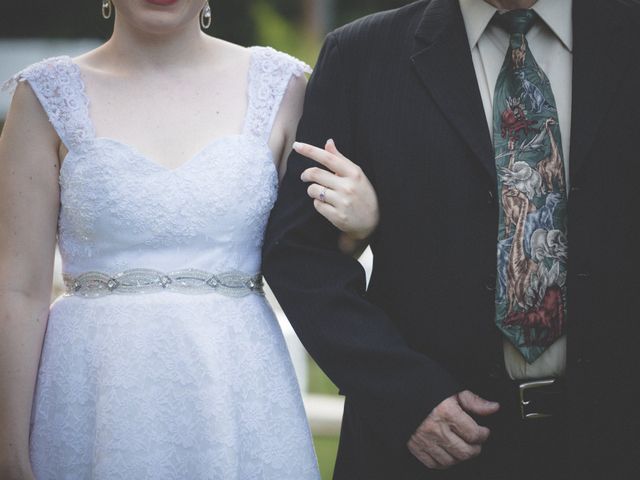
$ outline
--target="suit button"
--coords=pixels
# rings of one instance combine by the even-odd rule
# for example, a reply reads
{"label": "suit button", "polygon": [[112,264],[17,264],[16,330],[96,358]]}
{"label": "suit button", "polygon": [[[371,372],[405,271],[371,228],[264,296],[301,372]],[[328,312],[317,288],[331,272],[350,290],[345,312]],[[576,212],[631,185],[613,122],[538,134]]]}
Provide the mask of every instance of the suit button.
{"label": "suit button", "polygon": [[497,275],[493,274],[488,277],[488,278],[485,284],[485,289],[488,291],[495,292],[496,288],[496,276]]}
{"label": "suit button", "polygon": [[590,364],[591,362],[591,360],[582,356],[577,358],[576,363],[582,366],[586,366]]}
{"label": "suit button", "polygon": [[580,191],[580,188],[578,186],[573,185],[570,189],[570,193],[575,193]]}
{"label": "suit button", "polygon": [[505,375],[503,366],[497,362],[493,362],[490,367],[488,374],[489,378],[493,379],[497,379],[504,378]]}

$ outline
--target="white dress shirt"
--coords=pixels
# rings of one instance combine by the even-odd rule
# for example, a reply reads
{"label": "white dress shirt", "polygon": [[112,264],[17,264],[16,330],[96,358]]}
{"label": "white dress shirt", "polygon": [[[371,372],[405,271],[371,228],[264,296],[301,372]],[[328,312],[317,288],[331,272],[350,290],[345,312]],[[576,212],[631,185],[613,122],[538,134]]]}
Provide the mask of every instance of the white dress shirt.
{"label": "white dress shirt", "polygon": [[[568,191],[569,173],[569,153],[571,121],[572,75],[572,49],[573,43],[572,20],[572,0],[538,0],[532,8],[540,18],[533,26],[526,36],[530,51],[549,79],[555,99],[559,120],[566,177]],[[496,83],[509,46],[509,35],[499,27],[489,23],[498,10],[484,0],[459,0],[466,29],[477,79],[490,132],[493,132],[493,98]],[[566,362],[566,339],[564,335],[552,345],[532,364],[528,364],[520,353],[505,337],[504,344],[504,358],[508,374],[513,379],[533,379],[553,376],[558,377],[564,374]]]}

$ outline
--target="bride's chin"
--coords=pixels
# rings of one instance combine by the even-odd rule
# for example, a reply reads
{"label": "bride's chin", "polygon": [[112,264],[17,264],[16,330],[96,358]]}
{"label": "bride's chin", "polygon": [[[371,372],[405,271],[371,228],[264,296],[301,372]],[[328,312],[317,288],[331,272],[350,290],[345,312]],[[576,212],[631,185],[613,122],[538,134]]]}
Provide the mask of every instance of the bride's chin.
{"label": "bride's chin", "polygon": [[164,6],[170,6],[175,4],[180,0],[144,0],[148,3],[153,5]]}
{"label": "bride's chin", "polygon": [[150,21],[145,19],[144,21],[136,23],[135,27],[143,33],[151,35],[165,36],[169,36],[177,32],[184,30],[185,26],[185,22],[159,21]]}
{"label": "bride's chin", "polygon": [[177,18],[167,15],[144,15],[126,19],[125,23],[128,25],[129,29],[133,28],[141,34],[160,36],[169,36],[178,32],[183,31],[191,24],[195,27],[199,29],[199,25],[196,27],[196,19],[188,18]]}
{"label": "bride's chin", "polygon": [[196,0],[139,0],[135,1],[127,0],[113,1],[116,8],[116,19],[119,15],[129,25],[145,33],[163,35],[182,30],[191,23],[196,23],[200,10],[200,2]]}

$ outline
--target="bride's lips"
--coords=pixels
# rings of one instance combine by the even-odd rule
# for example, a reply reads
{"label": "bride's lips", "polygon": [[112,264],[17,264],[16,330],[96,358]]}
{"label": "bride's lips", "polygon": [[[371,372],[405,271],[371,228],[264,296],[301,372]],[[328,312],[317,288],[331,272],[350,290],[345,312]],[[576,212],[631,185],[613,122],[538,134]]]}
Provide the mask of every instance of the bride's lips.
{"label": "bride's lips", "polygon": [[179,0],[145,0],[149,3],[156,5],[164,6],[168,6],[173,4],[177,2]]}

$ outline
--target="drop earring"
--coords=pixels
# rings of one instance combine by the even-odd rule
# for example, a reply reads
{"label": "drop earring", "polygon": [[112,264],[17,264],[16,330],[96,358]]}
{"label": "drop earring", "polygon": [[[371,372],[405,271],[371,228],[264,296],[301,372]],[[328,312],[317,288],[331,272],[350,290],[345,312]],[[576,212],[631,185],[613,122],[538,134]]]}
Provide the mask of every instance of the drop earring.
{"label": "drop earring", "polygon": [[201,26],[204,30],[208,29],[211,25],[212,21],[212,12],[209,1],[208,0],[206,4],[204,7],[201,11],[200,16],[200,22]]}
{"label": "drop earring", "polygon": [[111,0],[102,0],[102,15],[104,19],[108,19],[111,18],[112,14],[112,5]]}

